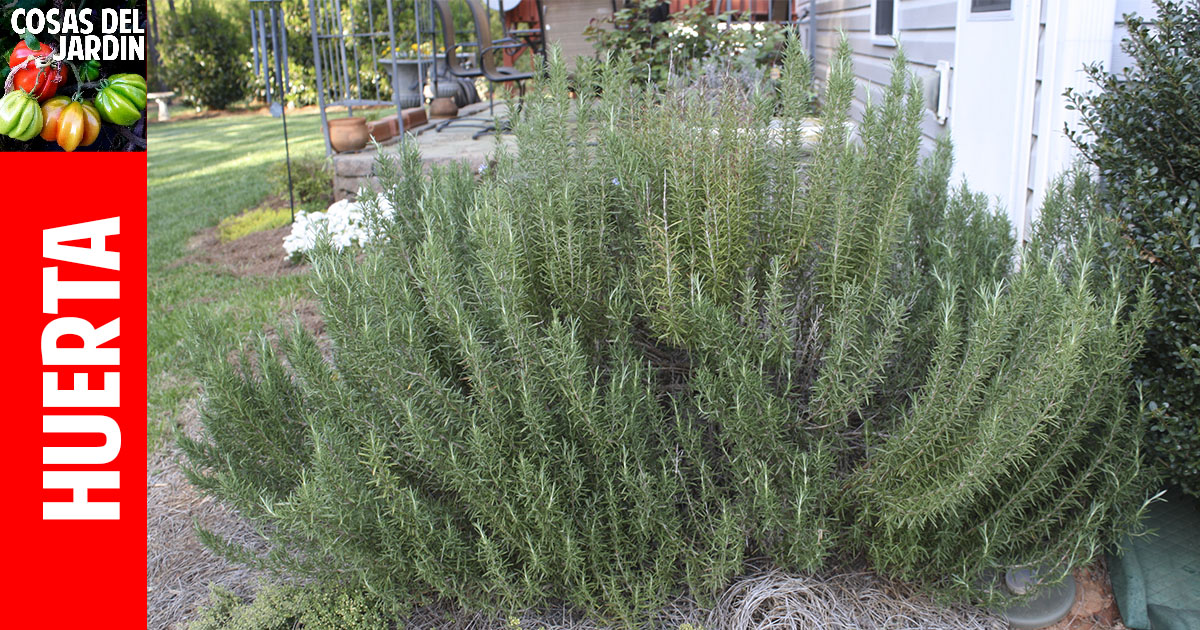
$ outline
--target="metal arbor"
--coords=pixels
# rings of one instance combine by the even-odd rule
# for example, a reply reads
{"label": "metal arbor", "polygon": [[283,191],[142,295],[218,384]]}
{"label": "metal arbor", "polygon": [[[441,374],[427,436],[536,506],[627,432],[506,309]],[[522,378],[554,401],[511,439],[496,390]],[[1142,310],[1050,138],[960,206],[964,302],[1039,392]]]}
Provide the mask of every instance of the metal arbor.
{"label": "metal arbor", "polygon": [[273,116],[279,117],[283,108],[286,104],[286,95],[289,88],[287,39],[281,4],[283,0],[250,0],[250,29],[252,48],[252,66],[254,74],[261,79],[265,87],[265,98]]}
{"label": "metal arbor", "polygon": [[308,0],[317,94],[327,154],[332,154],[328,128],[328,109],[344,107],[351,116],[355,107],[395,106],[402,138],[404,133],[402,111],[405,106],[416,106],[421,102],[406,104],[405,91],[394,89],[399,79],[397,65],[393,63],[387,71],[381,70],[380,57],[398,58],[395,12],[402,0]]}
{"label": "metal arbor", "polygon": [[293,221],[295,217],[295,208],[286,112],[288,85],[288,70],[286,32],[282,8],[282,0],[250,0],[251,29],[254,73],[262,77],[267,101],[272,115],[282,120],[286,158],[290,209]]}

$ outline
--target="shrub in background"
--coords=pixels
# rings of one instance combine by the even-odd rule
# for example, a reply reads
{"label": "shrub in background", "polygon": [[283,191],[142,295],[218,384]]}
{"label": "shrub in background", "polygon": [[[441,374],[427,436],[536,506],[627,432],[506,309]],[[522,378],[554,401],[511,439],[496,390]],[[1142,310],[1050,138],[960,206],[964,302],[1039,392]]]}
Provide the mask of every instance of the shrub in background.
{"label": "shrub in background", "polygon": [[690,70],[708,60],[741,57],[750,65],[765,66],[780,60],[786,36],[784,28],[776,22],[731,22],[729,14],[708,14],[706,5],[694,5],[669,14],[669,5],[658,0],[635,0],[616,12],[602,24],[591,24],[584,32],[586,38],[591,40],[598,54],[626,55],[639,70],[633,77],[644,79],[663,80],[672,72],[678,73]]}
{"label": "shrub in background", "polygon": [[[376,165],[384,190],[363,203],[381,238],[361,254],[315,253],[313,269],[333,352],[300,330],[231,364],[222,349],[200,346],[205,374],[204,439],[183,441],[193,481],[259,523],[274,551],[256,558],[205,533],[206,540],[232,556],[338,583],[348,579],[399,604],[440,596],[474,609],[517,611],[560,603],[629,626],[642,624],[671,599],[686,594],[706,602],[763,556],[784,570],[816,569],[863,552],[879,569],[961,597],[990,600],[997,568],[1046,564],[1070,569],[1125,532],[1145,503],[1141,457],[1126,439],[1141,432],[1140,417],[1124,408],[1129,361],[1139,345],[1143,315],[1126,301],[1119,266],[1098,258],[1095,233],[1040,233],[1014,269],[1008,223],[967,190],[948,192],[949,148],[919,166],[921,92],[898,57],[891,85],[867,109],[855,139],[846,126],[855,82],[845,41],[832,64],[819,142],[806,141],[810,67],[798,45],[791,45],[778,90],[743,91],[737,78],[666,92],[633,80],[634,65],[614,62],[579,80],[580,99],[566,99],[567,73],[558,60],[514,127],[518,147],[477,179],[463,167],[435,167],[427,176],[411,143],[397,160]],[[1081,201],[1058,195],[1055,203],[1072,208]]]}
{"label": "shrub in background", "polygon": [[[333,186],[329,160],[325,155],[310,155],[293,158],[290,165],[292,189],[297,207],[310,211],[326,209],[333,202]],[[270,165],[267,175],[273,194],[287,201],[289,193],[288,164],[283,161]]]}
{"label": "shrub in background", "polygon": [[248,58],[249,42],[246,28],[225,16],[205,0],[190,0],[187,4],[180,7],[166,22],[159,48],[163,81],[178,93],[186,101],[201,107],[221,110],[249,95],[250,75]]}
{"label": "shrub in background", "polygon": [[1099,168],[1104,203],[1121,224],[1120,236],[1112,241],[1139,269],[1149,271],[1155,305],[1152,322],[1146,336],[1145,352],[1136,365],[1137,380],[1150,423],[1149,443],[1158,460],[1164,464],[1169,478],[1191,494],[1200,498],[1200,63],[1200,4],[1173,0],[1156,0],[1157,17],[1153,20],[1127,15],[1128,39],[1121,45],[1134,62],[1120,77],[1095,66],[1087,70],[1099,91],[1093,94],[1072,94],[1072,104],[1080,110],[1086,133],[1072,135],[1083,152]]}

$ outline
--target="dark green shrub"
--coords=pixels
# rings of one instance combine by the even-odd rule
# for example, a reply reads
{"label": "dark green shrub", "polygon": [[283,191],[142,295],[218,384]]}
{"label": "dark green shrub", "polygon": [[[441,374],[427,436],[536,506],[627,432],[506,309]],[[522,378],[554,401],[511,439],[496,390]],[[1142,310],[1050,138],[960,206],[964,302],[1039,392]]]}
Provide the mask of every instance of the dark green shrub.
{"label": "dark green shrub", "polygon": [[706,601],[762,556],[784,570],[814,569],[864,553],[882,570],[958,596],[988,600],[996,568],[1044,563],[1070,569],[1127,530],[1145,500],[1140,454],[1125,441],[1142,430],[1139,416],[1124,409],[1128,364],[1141,336],[1141,316],[1125,300],[1120,267],[1098,260],[1092,233],[1038,236],[1014,269],[1009,225],[975,194],[947,191],[949,147],[919,167],[921,93],[899,57],[891,85],[868,109],[854,139],[846,124],[855,85],[847,42],[833,63],[819,141],[810,142],[800,121],[809,115],[807,59],[793,46],[777,94],[717,87],[662,91],[632,80],[631,64],[613,64],[579,81],[580,99],[566,99],[566,69],[554,62],[545,90],[534,91],[514,129],[518,145],[477,179],[462,167],[424,169],[414,148],[376,165],[392,217],[374,217],[386,236],[359,256],[319,252],[312,260],[332,350],[300,331],[231,365],[221,348],[204,348],[207,439],[184,442],[194,482],[260,524],[274,550],[261,563],[328,580],[350,579],[403,603],[438,595],[474,609],[514,611],[560,603],[627,625],[639,625],[681,593]]}
{"label": "dark green shrub", "polygon": [[198,106],[215,109],[221,109],[248,96],[250,81],[247,28],[222,15],[215,7],[203,0],[192,0],[181,6],[166,22],[158,50],[161,60],[162,79],[185,100]]}
{"label": "dark green shrub", "polygon": [[[291,160],[291,173],[292,189],[297,207],[312,210],[324,210],[333,202],[332,174],[328,158],[322,155],[296,157]],[[272,193],[286,200],[289,194],[288,183],[288,165],[284,163],[276,163],[271,165],[267,173]]]}
{"label": "dark green shrub", "polygon": [[1086,133],[1073,136],[1084,153],[1099,168],[1104,202],[1122,226],[1120,238],[1114,242],[1139,269],[1150,271],[1155,304],[1152,323],[1146,335],[1145,352],[1136,366],[1137,381],[1150,423],[1149,441],[1153,454],[1164,464],[1169,478],[1193,496],[1200,496],[1200,61],[1200,3],[1171,0],[1155,0],[1159,16],[1153,21],[1131,15],[1126,18],[1129,36],[1122,46],[1135,63],[1119,77],[1094,66],[1087,70],[1099,91],[1091,95],[1072,94],[1072,103],[1080,110]]}

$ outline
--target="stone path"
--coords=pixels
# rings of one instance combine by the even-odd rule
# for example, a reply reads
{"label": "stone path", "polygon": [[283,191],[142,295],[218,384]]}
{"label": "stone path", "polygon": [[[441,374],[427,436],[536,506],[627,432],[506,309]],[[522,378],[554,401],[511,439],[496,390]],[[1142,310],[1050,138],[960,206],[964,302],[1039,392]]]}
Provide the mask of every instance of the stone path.
{"label": "stone path", "polygon": [[[473,169],[483,165],[500,143],[513,144],[512,135],[504,135],[499,140],[495,134],[490,133],[477,139],[471,138],[483,125],[493,120],[486,103],[479,103],[463,108],[455,122],[441,131],[433,129],[443,120],[434,120],[428,125],[408,131],[415,134],[424,161],[429,164],[437,164],[455,161],[466,161]],[[371,145],[360,151],[333,155],[334,201],[354,195],[360,187],[371,182],[372,167],[376,157],[376,150]],[[397,153],[400,145],[397,138],[382,144],[384,152]],[[497,103],[494,110],[495,116],[502,119],[508,110],[504,104]]]}

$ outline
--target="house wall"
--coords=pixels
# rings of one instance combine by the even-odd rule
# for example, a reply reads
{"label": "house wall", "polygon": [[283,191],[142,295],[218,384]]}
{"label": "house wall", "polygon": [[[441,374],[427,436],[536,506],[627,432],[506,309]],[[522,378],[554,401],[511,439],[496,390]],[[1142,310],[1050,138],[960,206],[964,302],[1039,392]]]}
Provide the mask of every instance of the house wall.
{"label": "house wall", "polygon": [[[986,191],[1006,206],[1020,238],[1025,235],[1050,181],[1077,157],[1063,129],[1074,122],[1077,114],[1065,109],[1064,89],[1086,90],[1091,86],[1082,70],[1084,64],[1095,60],[1118,73],[1131,62],[1120,46],[1125,30],[1122,17],[1126,12],[1153,15],[1152,0],[1036,0],[1021,5],[1031,18],[1021,26],[1023,42],[1015,51],[998,52],[994,64],[1017,64],[1019,98],[1017,124],[1007,142],[1016,142],[1012,186]],[[922,130],[926,152],[937,136],[950,131],[949,124],[939,124],[934,113],[937,101],[937,61],[944,60],[957,65],[956,52],[965,54],[968,48],[956,49],[959,12],[969,0],[899,0],[898,21],[899,39],[914,71],[925,81],[927,110]],[[829,62],[844,32],[851,46],[859,85],[856,92],[853,115],[860,118],[869,94],[890,80],[890,59],[896,49],[880,43],[871,33],[871,0],[818,0],[815,69],[817,80],[825,83],[829,72]],[[953,109],[955,91],[957,67],[952,67],[948,100]],[[964,151],[994,150],[989,147],[957,147],[960,157]],[[992,134],[1000,147],[1006,140]],[[969,180],[971,168],[964,168]]]}
{"label": "house wall", "polygon": [[[1039,204],[1044,194],[1044,179],[1053,176],[1051,172],[1065,167],[1062,156],[1056,161],[1046,148],[1039,146],[1039,135],[1062,134],[1061,127],[1053,127],[1049,124],[1044,124],[1042,120],[1055,104],[1047,103],[1045,99],[1056,99],[1060,106],[1065,100],[1061,94],[1043,94],[1043,87],[1045,83],[1046,65],[1052,54],[1046,50],[1046,21],[1051,9],[1047,0],[1041,0],[1041,27],[1039,33],[1039,47],[1037,71],[1035,81],[1034,120],[1031,147],[1030,171],[1027,200],[1028,204]],[[1121,50],[1121,44],[1127,33],[1123,17],[1126,13],[1136,13],[1143,16],[1153,15],[1155,9],[1152,0],[1115,0],[1114,21],[1111,43],[1107,50],[1095,55],[1095,59],[1111,71],[1119,73],[1132,63],[1128,54]],[[1050,160],[1050,164],[1040,164],[1039,160],[1045,161]]]}
{"label": "house wall", "polygon": [[598,24],[613,14],[613,0],[543,0],[546,19],[547,38],[551,44],[559,45],[568,67],[573,68],[575,58],[580,56],[591,57],[595,55],[594,45],[583,36],[585,29],[594,22]]}
{"label": "house wall", "polygon": [[[859,81],[853,105],[855,117],[860,119],[870,91],[886,84],[890,79],[890,65],[897,48],[874,42],[870,30],[871,0],[818,0],[816,7],[817,17],[814,74],[822,84],[828,77],[830,60],[844,32],[852,49],[855,72]],[[927,108],[922,130],[926,150],[932,147],[933,140],[949,129],[947,125],[939,124],[935,116],[938,76],[935,68],[939,60],[954,62],[957,7],[955,0],[900,0],[898,22],[900,33],[899,39],[912,68],[924,82]]]}

